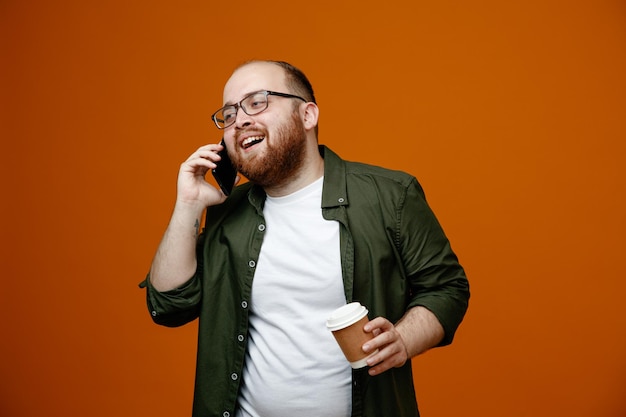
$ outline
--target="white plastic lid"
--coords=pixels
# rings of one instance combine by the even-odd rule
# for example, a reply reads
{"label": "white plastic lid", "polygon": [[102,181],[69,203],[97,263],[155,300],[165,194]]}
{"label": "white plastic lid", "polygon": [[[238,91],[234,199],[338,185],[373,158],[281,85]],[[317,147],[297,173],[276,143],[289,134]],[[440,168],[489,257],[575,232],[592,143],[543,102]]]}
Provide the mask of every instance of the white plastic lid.
{"label": "white plastic lid", "polygon": [[345,328],[358,321],[368,314],[368,310],[358,302],[352,302],[341,307],[335,310],[327,320],[326,325],[330,331],[336,331]]}

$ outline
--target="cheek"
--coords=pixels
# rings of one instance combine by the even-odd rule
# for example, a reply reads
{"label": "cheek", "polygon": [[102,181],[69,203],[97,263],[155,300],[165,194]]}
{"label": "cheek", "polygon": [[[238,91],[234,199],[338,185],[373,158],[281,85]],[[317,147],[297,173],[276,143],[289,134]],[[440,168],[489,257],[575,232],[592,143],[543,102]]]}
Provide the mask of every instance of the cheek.
{"label": "cheek", "polygon": [[237,148],[235,134],[235,130],[233,129],[227,129],[227,130],[220,132],[224,141],[224,143],[230,154],[232,155],[237,153]]}
{"label": "cheek", "polygon": [[227,148],[233,148],[235,143],[234,130],[229,128],[228,129],[221,131],[222,137],[225,143]]}

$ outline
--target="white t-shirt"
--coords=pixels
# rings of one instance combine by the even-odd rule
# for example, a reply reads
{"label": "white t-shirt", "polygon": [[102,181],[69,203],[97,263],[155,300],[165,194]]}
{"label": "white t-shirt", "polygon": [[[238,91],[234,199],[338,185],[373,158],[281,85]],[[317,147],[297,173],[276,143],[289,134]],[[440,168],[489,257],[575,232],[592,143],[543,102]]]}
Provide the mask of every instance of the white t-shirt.
{"label": "white t-shirt", "polygon": [[325,326],[326,319],[333,310],[345,304],[340,255],[339,226],[337,222],[323,219],[321,211],[322,178],[314,183],[288,196],[277,198],[267,197],[264,209],[266,224],[265,236],[252,286],[249,341],[239,405],[239,417],[287,417],[304,416],[327,417],[349,417],[351,412],[351,369],[332,335]]}

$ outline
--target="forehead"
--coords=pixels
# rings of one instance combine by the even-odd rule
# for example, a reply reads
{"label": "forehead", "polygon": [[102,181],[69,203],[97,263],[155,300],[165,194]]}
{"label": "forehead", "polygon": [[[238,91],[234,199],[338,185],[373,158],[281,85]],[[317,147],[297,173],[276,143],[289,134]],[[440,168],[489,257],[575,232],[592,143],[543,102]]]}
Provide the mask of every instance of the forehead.
{"label": "forehead", "polygon": [[223,96],[224,103],[235,103],[242,99],[246,95],[256,91],[267,90],[283,92],[287,92],[284,70],[280,67],[272,63],[262,62],[257,63],[251,63],[237,69],[232,75],[225,85]]}

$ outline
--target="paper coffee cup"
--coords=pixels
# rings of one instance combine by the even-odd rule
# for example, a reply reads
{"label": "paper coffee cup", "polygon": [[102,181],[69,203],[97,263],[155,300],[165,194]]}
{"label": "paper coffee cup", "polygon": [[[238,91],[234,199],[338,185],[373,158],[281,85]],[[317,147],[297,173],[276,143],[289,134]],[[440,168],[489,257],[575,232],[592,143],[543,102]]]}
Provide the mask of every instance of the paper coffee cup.
{"label": "paper coffee cup", "polygon": [[363,344],[373,338],[373,334],[365,332],[363,329],[364,325],[369,321],[367,316],[368,310],[358,302],[352,302],[341,307],[335,310],[328,319],[326,323],[327,328],[331,331],[344,354],[353,369],[357,369],[367,366],[366,362],[368,358],[378,352],[378,350],[367,355],[362,349]]}

